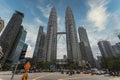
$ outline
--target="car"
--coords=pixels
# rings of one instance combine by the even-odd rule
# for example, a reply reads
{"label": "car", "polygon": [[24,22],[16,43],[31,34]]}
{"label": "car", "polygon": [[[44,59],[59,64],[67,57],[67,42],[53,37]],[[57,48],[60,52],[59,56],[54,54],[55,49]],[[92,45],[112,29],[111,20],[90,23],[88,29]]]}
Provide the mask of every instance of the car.
{"label": "car", "polygon": [[25,73],[25,71],[26,70],[22,69],[21,68],[20,73]]}
{"label": "car", "polygon": [[77,69],[76,74],[80,74],[80,71],[78,70]]}

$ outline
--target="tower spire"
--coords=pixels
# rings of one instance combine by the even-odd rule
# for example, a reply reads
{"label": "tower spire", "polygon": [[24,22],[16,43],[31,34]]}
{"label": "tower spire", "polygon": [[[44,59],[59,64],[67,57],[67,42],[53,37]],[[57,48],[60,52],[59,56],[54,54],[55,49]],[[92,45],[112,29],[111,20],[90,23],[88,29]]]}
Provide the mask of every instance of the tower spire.
{"label": "tower spire", "polygon": [[47,37],[46,44],[46,60],[52,63],[54,63],[56,59],[56,55],[57,51],[56,52],[57,48],[57,15],[55,7],[54,6],[51,10],[48,23]]}
{"label": "tower spire", "polygon": [[66,15],[65,20],[66,18],[65,22],[66,20],[65,24],[66,22],[66,36],[67,48],[67,52],[68,58],[70,61],[79,62],[80,60],[80,53],[81,55],[79,48],[77,37],[77,31],[76,30],[74,18],[71,8],[68,6],[66,9]]}

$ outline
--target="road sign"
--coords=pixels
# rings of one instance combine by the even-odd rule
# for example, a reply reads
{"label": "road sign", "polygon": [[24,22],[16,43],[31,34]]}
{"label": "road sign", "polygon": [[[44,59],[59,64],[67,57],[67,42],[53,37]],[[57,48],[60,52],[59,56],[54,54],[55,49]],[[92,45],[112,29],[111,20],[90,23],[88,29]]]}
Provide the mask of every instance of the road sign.
{"label": "road sign", "polygon": [[57,69],[56,68],[55,65],[50,65],[50,69],[53,70]]}
{"label": "road sign", "polygon": [[26,70],[29,70],[31,66],[30,62],[27,62],[24,66],[25,71]]}

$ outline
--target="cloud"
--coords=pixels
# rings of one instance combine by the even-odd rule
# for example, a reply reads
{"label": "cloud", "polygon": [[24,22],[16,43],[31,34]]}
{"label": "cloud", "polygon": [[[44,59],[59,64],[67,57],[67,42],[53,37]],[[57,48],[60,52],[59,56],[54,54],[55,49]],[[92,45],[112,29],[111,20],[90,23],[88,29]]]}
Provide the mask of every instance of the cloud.
{"label": "cloud", "polygon": [[34,26],[36,25],[32,25],[28,23],[24,24],[23,24],[27,32],[27,35],[26,39],[31,41],[33,44],[36,40],[37,34],[38,32],[38,28]]}
{"label": "cloud", "polygon": [[27,51],[25,57],[31,57],[32,59],[33,54],[32,53],[34,50],[35,49],[30,46],[32,45],[28,45]]}
{"label": "cloud", "polygon": [[97,56],[101,55],[100,52],[99,47],[98,49],[98,44],[97,44],[100,38],[101,37],[97,37],[91,33],[88,33],[88,36],[90,44],[94,58],[97,58]]}
{"label": "cloud", "polygon": [[13,12],[7,4],[3,2],[1,2],[0,9],[2,9],[1,13],[0,11],[0,16],[3,21],[4,19],[4,27],[0,34],[0,37],[3,32],[7,24],[10,19],[11,15],[12,17]]}
{"label": "cloud", "polygon": [[[115,11],[116,12],[111,13],[111,14],[110,18],[109,23],[113,25],[111,26],[114,26],[114,28],[120,31],[120,21],[119,23],[120,19],[120,8]],[[117,30],[117,32],[118,32],[118,31]]]}
{"label": "cloud", "polygon": [[[120,33],[120,31],[118,32],[118,30],[112,30],[110,32],[107,32],[107,36],[106,37],[105,40],[107,40],[110,41],[111,45],[113,45],[119,42],[118,33]],[[111,33],[111,32],[113,32]],[[120,29],[119,29],[120,30]]]}
{"label": "cloud", "polygon": [[7,25],[8,21],[9,21],[11,16],[12,16],[13,12],[13,10],[5,3],[7,2],[2,1],[4,2],[0,1],[1,2],[0,9],[2,9],[2,11],[0,13],[0,17],[4,20],[5,24],[5,27]]}
{"label": "cloud", "polygon": [[46,26],[46,25],[40,18],[36,17],[34,20],[36,22],[38,22],[36,23],[42,26]]}
{"label": "cloud", "polygon": [[107,21],[108,19],[110,14],[107,12],[107,6],[106,6],[108,3],[108,1],[104,0],[89,0],[88,3],[88,5],[90,8],[87,14],[87,18],[88,22],[89,22],[95,27],[99,30],[98,31],[104,30],[105,28],[106,23],[107,25]]}
{"label": "cloud", "polygon": [[[27,32],[26,43],[29,45],[26,56],[31,57],[32,57],[32,55],[34,51],[35,46],[38,33],[39,27],[41,25],[45,25],[45,23],[43,21],[36,17],[37,18],[34,18],[32,23],[27,23],[29,22],[24,23],[26,22],[23,23],[24,27],[25,28]],[[29,56],[30,53],[31,56]]]}
{"label": "cloud", "polygon": [[[58,38],[57,47],[57,59],[62,59],[63,57],[63,55],[67,55],[66,42],[66,35],[62,35],[64,34],[61,35],[61,34],[57,36],[58,37],[57,40]],[[65,23],[64,25],[65,21],[65,20],[63,16],[59,15],[58,15],[57,19],[58,25],[58,30],[57,28],[58,31],[56,32],[65,32]]]}
{"label": "cloud", "polygon": [[[57,39],[58,39],[57,42],[57,59],[62,59],[63,57],[63,55],[67,55],[66,42],[66,36],[64,35],[59,35]],[[59,37],[60,37],[60,38],[59,39]]]}
{"label": "cloud", "polygon": [[36,25],[32,25],[28,23],[24,24],[24,26],[27,32],[26,42],[28,45],[27,54],[26,52],[26,57],[32,57],[33,54],[36,41],[38,30],[38,28],[34,27]]}
{"label": "cloud", "polygon": [[43,13],[44,17],[49,18],[49,15],[52,8],[52,5],[50,4],[46,5],[45,7],[39,6],[36,7]]}
{"label": "cloud", "polygon": [[65,23],[64,25],[65,21],[64,17],[63,17],[59,15],[58,16],[57,20],[58,22],[58,32],[61,31],[59,32],[64,32],[65,30]]}

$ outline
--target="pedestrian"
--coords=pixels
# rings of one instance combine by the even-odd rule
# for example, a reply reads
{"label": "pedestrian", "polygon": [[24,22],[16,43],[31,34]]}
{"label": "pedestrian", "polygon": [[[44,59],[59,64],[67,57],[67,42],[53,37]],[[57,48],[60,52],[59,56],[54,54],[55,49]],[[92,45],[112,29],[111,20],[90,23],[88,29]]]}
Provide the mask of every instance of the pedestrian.
{"label": "pedestrian", "polygon": [[28,78],[28,74],[29,73],[25,72],[22,77],[21,80],[27,80]]}

